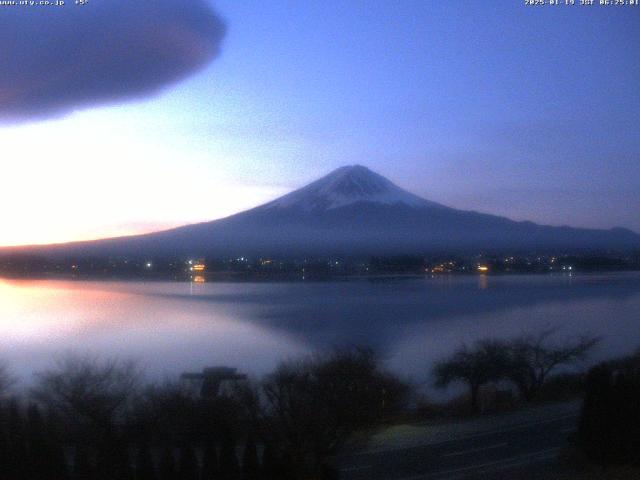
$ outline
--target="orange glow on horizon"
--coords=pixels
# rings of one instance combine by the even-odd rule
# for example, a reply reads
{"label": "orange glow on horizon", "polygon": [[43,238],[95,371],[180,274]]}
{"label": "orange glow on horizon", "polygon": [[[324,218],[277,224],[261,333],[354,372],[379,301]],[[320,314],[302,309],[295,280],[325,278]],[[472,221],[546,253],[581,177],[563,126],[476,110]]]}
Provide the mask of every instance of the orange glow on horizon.
{"label": "orange glow on horizon", "polygon": [[87,232],[78,227],[71,229],[67,229],[62,226],[58,228],[40,228],[36,225],[24,223],[18,232],[3,231],[0,235],[0,248],[23,247],[30,246],[60,244],[98,240],[102,239],[146,234],[186,225],[183,223],[153,223],[134,225],[129,224],[120,226],[106,227],[102,230]]}
{"label": "orange glow on horizon", "polygon": [[[235,167],[237,158],[232,152],[190,142],[187,146],[182,135],[168,133],[160,141],[153,132],[157,129],[140,126],[158,121],[171,131],[170,124],[164,125],[162,118],[139,112],[137,108],[114,107],[105,109],[83,111],[63,118],[16,126],[3,126],[0,130],[0,143],[3,147],[3,178],[7,179],[0,191],[0,203],[2,211],[2,228],[0,232],[0,247],[13,247],[87,241],[105,238],[143,234],[189,224],[215,220],[262,204],[284,193],[285,189],[238,179]],[[194,189],[192,185],[194,177],[203,184],[216,186],[210,189]],[[25,192],[25,178],[29,189]]]}

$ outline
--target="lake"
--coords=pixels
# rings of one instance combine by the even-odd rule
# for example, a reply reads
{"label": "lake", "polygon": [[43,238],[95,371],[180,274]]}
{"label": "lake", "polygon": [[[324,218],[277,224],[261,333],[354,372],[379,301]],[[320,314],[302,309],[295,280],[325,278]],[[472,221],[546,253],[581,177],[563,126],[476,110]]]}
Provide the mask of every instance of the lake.
{"label": "lake", "polygon": [[72,353],[135,358],[153,377],[171,376],[216,365],[234,366],[255,376],[271,371],[281,360],[338,346],[368,344],[380,350],[390,368],[419,383],[429,381],[428,372],[434,360],[449,353],[462,343],[489,336],[504,338],[556,327],[558,340],[587,332],[605,336],[593,359],[629,353],[640,346],[640,273],[473,276],[453,275],[414,279],[273,283],[195,283],[116,281],[0,280],[0,358],[28,384],[32,373],[47,368],[57,357]]}

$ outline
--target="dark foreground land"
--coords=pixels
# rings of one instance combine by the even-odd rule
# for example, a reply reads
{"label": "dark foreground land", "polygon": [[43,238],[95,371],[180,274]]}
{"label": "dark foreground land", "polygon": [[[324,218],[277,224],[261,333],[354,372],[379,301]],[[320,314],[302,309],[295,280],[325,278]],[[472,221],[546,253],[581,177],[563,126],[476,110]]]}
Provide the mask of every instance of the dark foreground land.
{"label": "dark foreground land", "polygon": [[338,457],[335,461],[342,479],[363,479],[430,480],[463,479],[509,480],[514,479],[543,480],[640,479],[640,467],[599,467],[587,461],[575,446],[582,401],[574,400],[526,409],[522,411],[447,424],[435,429],[426,425],[392,428],[372,439],[373,448]]}
{"label": "dark foreground land", "polygon": [[[430,435],[428,427],[423,427],[424,437],[420,446],[419,427],[414,430],[414,440],[395,438],[395,444],[414,443],[410,445],[394,447],[392,442],[377,450],[344,456],[337,460],[343,479],[403,479],[502,478],[545,478],[556,470],[558,456],[568,445],[568,437],[576,431],[579,414],[579,403],[574,401],[486,419],[471,421],[461,425],[448,425],[443,430]],[[446,436],[452,437],[443,441]]]}
{"label": "dark foreground land", "polygon": [[585,377],[583,394],[571,401],[542,404],[531,403],[523,409],[510,413],[441,424],[431,422],[387,430],[372,439],[370,450],[343,455],[335,460],[344,478],[355,479],[394,479],[401,480],[469,478],[488,479],[619,479],[640,478],[640,423],[638,413],[640,394],[640,353],[630,357],[603,362],[591,368]]}
{"label": "dark foreground land", "polygon": [[[402,480],[471,478],[492,479],[640,479],[640,353],[598,364],[585,375],[540,378],[535,385],[522,385],[524,402],[506,402],[506,391],[474,388],[511,374],[514,382],[521,380],[530,340],[522,339],[509,344],[486,340],[469,347],[461,347],[451,358],[436,365],[436,373],[468,382],[471,391],[462,398],[468,408],[465,416],[456,415],[457,401],[441,406],[421,402],[417,410],[403,408],[412,389],[380,367],[378,358],[371,349],[357,348],[283,363],[260,383],[252,383],[234,369],[219,367],[182,375],[182,383],[143,384],[135,363],[69,357],[50,370],[40,373],[28,398],[10,397],[0,410],[0,480],[245,480],[294,480],[379,479]],[[551,393],[562,394],[558,386],[570,385],[572,378],[582,379],[580,393],[567,400],[545,401]],[[551,355],[555,366],[566,348],[545,346],[546,335],[533,345],[538,357]],[[8,394],[12,380],[6,369],[0,368],[0,392]],[[580,341],[568,350],[574,357],[594,343]],[[485,375],[493,367],[493,378]]]}

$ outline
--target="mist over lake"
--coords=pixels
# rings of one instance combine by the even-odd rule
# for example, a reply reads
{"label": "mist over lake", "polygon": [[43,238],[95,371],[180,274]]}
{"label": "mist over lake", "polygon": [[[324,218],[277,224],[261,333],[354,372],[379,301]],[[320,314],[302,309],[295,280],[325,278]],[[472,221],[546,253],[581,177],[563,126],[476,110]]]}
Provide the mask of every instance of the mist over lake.
{"label": "mist over lake", "polygon": [[446,275],[432,278],[275,283],[211,283],[115,281],[0,280],[0,358],[27,384],[33,372],[48,368],[57,357],[69,353],[136,358],[150,375],[157,378],[214,365],[229,365],[257,377],[268,372],[281,360],[338,346],[371,345],[384,355],[386,366],[420,384],[427,382],[432,361],[452,352],[462,342],[488,337],[506,338],[556,327],[558,339],[588,333],[603,335],[603,340],[591,357],[592,361],[631,352],[640,346],[640,273],[616,273],[608,274],[536,275]]}

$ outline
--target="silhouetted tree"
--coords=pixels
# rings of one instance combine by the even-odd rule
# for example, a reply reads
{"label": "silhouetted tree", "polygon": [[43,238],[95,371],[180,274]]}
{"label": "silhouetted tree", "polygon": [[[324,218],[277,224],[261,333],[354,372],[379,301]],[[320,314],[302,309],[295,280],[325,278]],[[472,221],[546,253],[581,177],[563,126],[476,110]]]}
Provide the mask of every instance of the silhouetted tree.
{"label": "silhouetted tree", "polygon": [[261,475],[264,480],[275,480],[280,478],[278,468],[278,464],[275,451],[270,443],[265,446],[263,452],[261,466]]}
{"label": "silhouetted tree", "polygon": [[7,411],[7,444],[8,448],[7,463],[5,470],[9,479],[14,480],[23,480],[29,477],[29,461],[25,432],[25,428],[22,414],[16,399],[12,399],[9,403]]}
{"label": "silhouetted tree", "polygon": [[83,445],[79,445],[76,449],[74,458],[73,479],[76,480],[95,480],[95,469],[93,460],[88,449]]}
{"label": "silhouetted tree", "polygon": [[58,362],[55,368],[38,374],[38,383],[33,391],[34,397],[56,412],[64,423],[90,437],[95,441],[112,441],[117,434],[117,426],[123,423],[130,411],[134,400],[139,390],[140,373],[134,363],[111,360],[102,361],[86,357],[67,357]]}
{"label": "silhouetted tree", "polygon": [[39,410],[37,406],[32,404],[27,411],[27,421],[26,434],[28,447],[30,472],[32,478],[45,478],[50,475],[53,461],[46,436],[45,426]]}
{"label": "silhouetted tree", "polygon": [[322,480],[339,480],[340,476],[339,470],[332,466],[327,463],[325,463],[322,468],[322,477],[321,475]]}
{"label": "silhouetted tree", "polygon": [[518,388],[521,398],[527,401],[532,400],[538,393],[551,372],[561,365],[568,365],[584,359],[592,348],[601,340],[597,337],[586,335],[576,340],[565,341],[560,345],[550,344],[550,337],[554,334],[554,330],[546,330],[537,335],[530,335],[521,337],[509,343],[508,348],[509,355],[506,375]]}
{"label": "silhouetted tree", "polygon": [[160,462],[159,476],[160,480],[177,480],[177,470],[176,468],[172,450],[168,445],[163,450]]}
{"label": "silhouetted tree", "polygon": [[209,423],[208,414],[201,399],[197,399],[187,393],[179,383],[166,382],[166,383],[151,385],[144,389],[135,409],[134,416],[138,431],[146,432],[162,443],[180,444],[192,441],[206,432]]}
{"label": "silhouetted tree", "polygon": [[498,380],[504,377],[508,363],[508,347],[504,342],[493,340],[479,340],[470,348],[465,345],[461,347],[448,359],[436,363],[434,370],[437,387],[445,387],[454,381],[461,381],[467,384],[470,391],[471,409],[474,414],[479,412],[479,402],[478,395],[481,386],[489,382]]}
{"label": "silhouetted tree", "polygon": [[585,387],[585,396],[580,420],[579,431],[580,444],[589,458],[598,463],[609,464],[640,463],[640,352],[627,359],[602,363],[594,367],[588,372]]}
{"label": "silhouetted tree", "polygon": [[97,456],[97,469],[96,476],[101,480],[133,480],[133,472],[128,450],[128,445],[119,439],[111,438],[106,438],[104,442],[100,445]]}
{"label": "silhouetted tree", "polygon": [[243,453],[242,464],[242,480],[257,480],[260,475],[260,468],[256,444],[252,436],[249,436]]}
{"label": "silhouetted tree", "polygon": [[289,457],[297,478],[319,478],[327,456],[339,451],[356,432],[364,432],[375,427],[384,416],[394,411],[402,402],[408,388],[396,378],[381,369],[378,359],[371,349],[360,348],[333,352],[329,356],[312,358],[297,362],[282,363],[273,375],[268,378],[263,387],[266,404],[265,412],[267,425],[266,430],[274,437],[271,441],[276,442]]}
{"label": "silhouetted tree", "polygon": [[220,477],[225,480],[237,480],[240,476],[240,470],[236,453],[236,445],[235,440],[231,431],[229,428],[224,428],[222,434],[219,462]]}
{"label": "silhouetted tree", "polygon": [[140,442],[137,450],[135,460],[135,476],[136,480],[157,480],[156,470],[150,448],[146,440]]}
{"label": "silhouetted tree", "polygon": [[178,476],[179,480],[199,480],[199,471],[197,459],[194,449],[190,444],[185,444],[180,448],[179,457],[179,461]]}
{"label": "silhouetted tree", "polygon": [[217,451],[215,446],[212,441],[207,441],[203,450],[203,456],[202,469],[201,476],[202,480],[214,480],[219,478],[218,473],[218,456]]}
{"label": "silhouetted tree", "polygon": [[6,417],[5,412],[5,408],[4,404],[0,401],[0,465],[4,473],[0,474],[0,478],[3,480],[8,477],[8,471],[10,459],[9,445],[7,431]]}
{"label": "silhouetted tree", "polygon": [[292,456],[287,452],[278,452],[268,444],[267,445],[263,453],[261,471],[261,480],[297,480],[299,477],[296,472],[296,467],[293,463]]}
{"label": "silhouetted tree", "polygon": [[49,456],[50,461],[48,478],[54,479],[66,480],[69,476],[69,467],[67,459],[59,432],[59,425],[55,416],[52,412],[48,412],[46,423],[46,436],[48,444]]}

